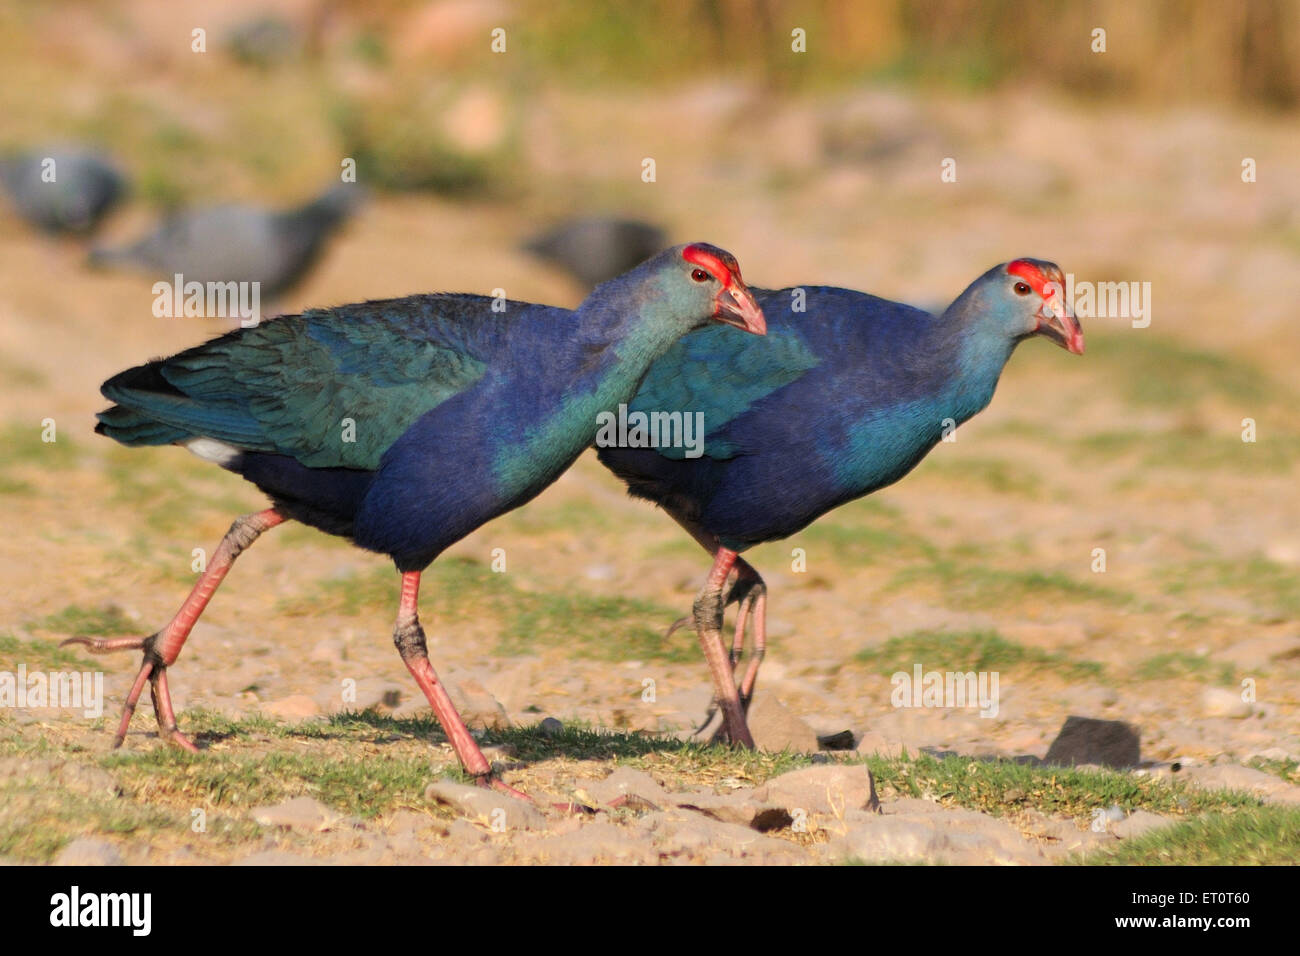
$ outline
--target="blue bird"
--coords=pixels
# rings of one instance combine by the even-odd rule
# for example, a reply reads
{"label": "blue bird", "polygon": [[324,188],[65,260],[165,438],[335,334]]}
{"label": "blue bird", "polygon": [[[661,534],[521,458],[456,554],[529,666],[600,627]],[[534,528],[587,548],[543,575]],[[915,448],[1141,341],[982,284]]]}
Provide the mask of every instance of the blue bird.
{"label": "blue bird", "polygon": [[121,745],[145,681],[150,683],[161,735],[192,751],[194,746],[177,727],[166,678],[194,624],[235,560],[261,533],[291,518],[347,539],[363,548],[391,556],[402,578],[394,643],[424,693],[468,773],[502,790],[429,662],[416,607],[421,572],[445,549],[488,521],[531,500],[557,478],[595,439],[601,415],[630,399],[649,366],[685,333],[714,319],[763,335],[764,319],[731,254],[701,242],[666,250],[636,269],[598,287],[576,311],[470,295],[422,295],[305,312],[237,330],[186,351],[120,373],[103,384],[102,393],[116,404],[100,414],[97,431],[129,446],[178,444],[255,484],[270,497],[273,506],[235,521],[184,604],[167,626],[147,638],[69,639],[97,652],[142,649],[145,659],[127,698],[114,745]]}
{"label": "blue bird", "polygon": [[[1073,353],[1083,353],[1081,326],[1064,301],[1064,277],[1056,264],[1036,259],[1020,259],[992,268],[973,283],[940,315],[849,289],[822,287],[754,290],[770,324],[762,342],[716,327],[688,334],[652,366],[627,413],[703,413],[703,454],[693,458],[681,447],[600,447],[599,459],[627,484],[630,493],[658,504],[715,557],[712,569],[694,604],[692,618],[711,670],[726,735],[735,743],[754,746],[745,718],[765,645],[766,588],[760,574],[739,554],[758,544],[791,536],[834,508],[898,481],[921,461],[949,430],[988,406],[1004,366],[1019,341],[1041,334]],[[738,688],[733,673],[743,651],[747,621],[753,619],[754,651]],[[739,604],[733,645],[729,656],[720,635],[726,605]],[[737,581],[724,599],[724,588],[733,570]]]}

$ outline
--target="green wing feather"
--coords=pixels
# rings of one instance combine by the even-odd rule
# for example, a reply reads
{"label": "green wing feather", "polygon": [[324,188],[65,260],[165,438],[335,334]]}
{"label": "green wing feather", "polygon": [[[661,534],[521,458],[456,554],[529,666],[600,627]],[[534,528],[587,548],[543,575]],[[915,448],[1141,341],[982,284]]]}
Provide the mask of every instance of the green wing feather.
{"label": "green wing feather", "polygon": [[290,455],[309,467],[377,468],[385,450],[424,413],[470,387],[485,375],[483,322],[477,302],[466,308],[466,298],[420,297],[427,301],[385,315],[384,302],[277,318],[122,374],[104,384],[103,394],[120,405],[100,415],[105,432],[129,443],[160,444],[204,436],[247,450]]}

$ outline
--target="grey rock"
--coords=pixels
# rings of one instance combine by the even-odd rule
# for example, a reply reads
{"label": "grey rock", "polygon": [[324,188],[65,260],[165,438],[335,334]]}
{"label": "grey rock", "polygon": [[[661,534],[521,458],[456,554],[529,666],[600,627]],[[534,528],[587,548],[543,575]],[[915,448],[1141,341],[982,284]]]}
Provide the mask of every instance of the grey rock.
{"label": "grey rock", "polygon": [[469,728],[507,729],[512,726],[504,708],[483,686],[480,682],[472,677],[467,676],[447,685],[448,692],[457,710]]}
{"label": "grey rock", "polygon": [[554,865],[572,865],[602,863],[629,863],[646,864],[656,862],[658,855],[644,838],[606,820],[595,820],[571,832],[545,836],[521,848],[521,854],[539,863]]}
{"label": "grey rock", "polygon": [[119,866],[124,864],[123,858],[115,845],[105,840],[87,837],[83,837],[74,840],[63,848],[52,863],[57,866]]}
{"label": "grey rock", "polygon": [[837,751],[844,751],[853,750],[855,746],[854,736],[851,730],[844,730],[833,733],[817,735],[817,741],[820,748],[824,750]]}
{"label": "grey rock", "polygon": [[314,832],[332,828],[340,821],[340,816],[314,799],[306,796],[300,796],[276,805],[253,808],[249,813],[250,818],[261,825],[284,827],[295,830]]}
{"label": "grey rock", "polygon": [[691,795],[677,795],[676,806],[683,809],[695,810],[715,820],[744,826],[763,833],[788,827],[794,821],[791,813],[784,807],[778,804],[754,799],[754,790],[742,790],[723,795],[701,792]]}
{"label": "grey rock", "polygon": [[1224,789],[1244,791],[1258,796],[1267,803],[1300,804],[1300,787],[1264,771],[1233,764],[1218,764],[1211,766],[1193,766],[1183,768],[1177,777],[1203,789]]}
{"label": "grey rock", "polygon": [[1162,827],[1173,825],[1175,821],[1148,811],[1139,809],[1118,822],[1111,824],[1108,829],[1112,834],[1123,839],[1130,839]]}
{"label": "grey rock", "polygon": [[1136,766],[1140,759],[1140,737],[1137,728],[1124,722],[1069,716],[1045,756],[1045,763],[1067,766],[1094,764],[1119,769],[1125,769]]}
{"label": "grey rock", "polygon": [[919,861],[960,865],[977,864],[1035,864],[1043,862],[1043,855],[1035,845],[1025,840],[1017,829],[998,819],[969,810],[935,807],[882,816],[854,810],[845,816],[847,832],[831,841],[831,852],[841,858],[854,858],[865,861]]}
{"label": "grey rock", "polygon": [[553,717],[546,717],[540,722],[538,726],[541,733],[548,737],[556,737],[563,733],[564,727],[562,723],[557,719]]}
{"label": "grey rock", "polygon": [[757,748],[764,751],[775,752],[787,750],[800,753],[816,753],[819,747],[816,735],[806,723],[792,713],[771,694],[761,695],[756,696],[749,710],[747,722]]}
{"label": "grey rock", "polygon": [[753,857],[783,849],[788,845],[775,838],[765,836],[748,826],[715,820],[701,814],[675,810],[660,814],[650,814],[644,819],[652,834],[653,843],[668,855],[724,852],[733,856]]}
{"label": "grey rock", "polygon": [[547,826],[546,817],[532,804],[496,791],[480,787],[461,784],[448,779],[443,779],[430,784],[425,790],[425,798],[450,807],[465,818],[494,829],[501,828],[501,832],[512,830],[542,830]]}
{"label": "grey rock", "polygon": [[662,809],[672,804],[676,798],[672,796],[647,773],[628,767],[619,767],[602,780],[585,782],[583,789],[597,805],[610,805],[621,799],[625,800],[633,796],[655,808]]}
{"label": "grey rock", "polygon": [[847,810],[879,810],[880,806],[871,773],[865,765],[828,764],[800,769],[774,778],[754,791],[754,798],[759,801],[779,805],[792,812],[799,809],[808,813],[841,814]]}

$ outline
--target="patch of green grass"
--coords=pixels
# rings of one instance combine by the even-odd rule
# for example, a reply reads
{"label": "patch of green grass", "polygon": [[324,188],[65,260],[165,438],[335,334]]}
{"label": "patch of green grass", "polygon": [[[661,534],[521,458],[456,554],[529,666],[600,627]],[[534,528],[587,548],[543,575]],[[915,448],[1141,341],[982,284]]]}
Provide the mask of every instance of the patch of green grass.
{"label": "patch of green grass", "polygon": [[1105,673],[1103,665],[1094,661],[1076,661],[1065,655],[1028,647],[1005,638],[995,631],[944,632],[923,630],[891,638],[878,647],[865,648],[854,655],[854,659],[888,676],[899,671],[910,673],[918,661],[929,669],[972,671],[1010,670],[1019,666],[1055,670],[1068,680],[1101,680]]}
{"label": "patch of green grass", "polygon": [[1204,680],[1226,685],[1235,682],[1235,669],[1229,662],[1212,662],[1209,658],[1182,651],[1176,651],[1154,655],[1141,662],[1134,670],[1133,676],[1139,680],[1168,680],[1186,678]]}
{"label": "patch of green grass", "polygon": [[59,611],[35,621],[28,622],[28,626],[73,636],[100,636],[134,634],[141,626],[128,618],[119,607],[112,605],[89,607],[72,603]]}
{"label": "patch of green grass", "polygon": [[24,641],[10,634],[0,634],[0,669],[14,671],[19,662],[26,664],[29,670],[85,670],[94,668],[93,663],[72,650],[61,648],[54,642],[37,639]]}
{"label": "patch of green grass", "polygon": [[[211,745],[198,757],[165,746],[136,754],[113,754],[100,761],[132,794],[157,801],[235,811],[307,794],[340,811],[370,818],[403,806],[422,806],[423,790],[434,776],[427,744],[446,741],[440,727],[432,717],[398,718],[372,711],[334,714],[327,719],[288,725],[253,716],[234,719],[197,708],[186,713],[186,728],[196,742]],[[696,783],[738,780],[755,783],[811,763],[808,755],[746,752],[646,734],[610,732],[569,724],[552,736],[536,725],[483,732],[483,746],[509,745],[522,763],[555,759],[622,762],[667,776],[686,776]],[[290,753],[277,749],[256,753],[257,743],[304,738],[315,742],[312,747]],[[459,767],[445,767],[436,772],[468,782]],[[235,741],[248,745],[235,749],[223,745]]]}
{"label": "patch of green grass", "polygon": [[[138,515],[146,529],[169,536],[192,531],[202,518],[215,512],[234,517],[266,506],[256,496],[256,491],[236,477],[175,448],[130,448],[114,446],[107,451],[104,473],[112,489],[110,503]],[[195,546],[213,547],[205,542]]]}
{"label": "patch of green grass", "polygon": [[1292,759],[1270,759],[1257,757],[1248,762],[1248,766],[1274,775],[1292,784],[1300,785],[1300,763]]}
{"label": "patch of green grass", "polygon": [[1258,555],[1238,561],[1215,558],[1204,558],[1162,568],[1162,582],[1166,594],[1193,602],[1199,594],[1225,592],[1249,600],[1257,606],[1256,617],[1268,621],[1292,620],[1300,616],[1300,589],[1295,571],[1287,566]]}
{"label": "patch of green grass", "polygon": [[896,508],[874,498],[868,497],[845,505],[826,518],[813,524],[788,540],[756,549],[754,559],[756,565],[789,561],[792,547],[805,549],[810,570],[828,558],[839,564],[865,566],[902,560],[939,560],[940,550],[923,536],[912,531]]}
{"label": "patch of green grass", "polygon": [[[590,502],[571,501],[556,505],[534,505],[514,510],[498,520],[513,533],[526,534],[541,534],[558,531],[571,532],[575,529],[581,529],[585,533],[619,530],[625,533],[626,529],[621,523],[617,523],[609,511],[592,507]],[[652,517],[652,513],[647,508],[646,517]]]}
{"label": "patch of green grass", "polygon": [[901,569],[892,578],[889,588],[900,589],[915,584],[930,584],[938,589],[944,601],[951,606],[971,608],[1019,605],[1029,601],[1085,603],[1099,602],[1112,606],[1124,606],[1133,602],[1133,596],[1115,589],[1079,580],[1060,572],[1009,570],[987,566],[987,556],[974,553],[967,560],[955,556],[961,553],[955,550],[951,555],[937,556],[925,563]]}
{"label": "patch of green grass", "polygon": [[0,460],[4,469],[20,466],[32,466],[46,471],[63,470],[76,465],[80,446],[67,434],[72,422],[55,420],[54,441],[44,441],[45,430],[40,420],[33,420],[29,422],[11,422],[0,429],[0,447],[3,451]]}
{"label": "patch of green grass", "polygon": [[48,383],[47,376],[39,370],[4,355],[0,355],[0,381],[19,389],[36,389],[45,387]]}
{"label": "patch of green grass", "polygon": [[188,818],[151,807],[108,797],[91,797],[66,791],[45,781],[11,780],[0,783],[0,802],[5,807],[0,819],[0,856],[8,856],[25,861],[43,863],[48,862],[73,839],[87,831],[99,834],[131,834],[143,831],[168,830],[182,832],[188,827]]}
{"label": "patch of green grass", "polygon": [[1115,460],[1133,456],[1146,468],[1178,468],[1200,471],[1219,469],[1249,472],[1288,473],[1300,459],[1300,436],[1268,430],[1253,443],[1242,442],[1237,434],[1213,434],[1200,427],[1185,426],[1162,431],[1114,430],[1085,435],[1074,443],[1074,458],[1078,461]]}
{"label": "patch of green grass", "polygon": [[819,555],[828,557],[836,563],[863,566],[908,557],[933,557],[937,550],[922,538],[899,530],[855,523],[846,523],[835,520],[814,524],[782,544],[783,555],[788,559],[791,547],[803,547],[811,563],[816,563]]}
{"label": "patch of green grass", "polygon": [[869,757],[866,761],[878,786],[899,795],[927,799],[1001,816],[1024,809],[1068,816],[1078,820],[1090,820],[1097,809],[1117,805],[1128,811],[1143,809],[1154,813],[1182,815],[1260,806],[1258,798],[1241,792],[1195,789],[1178,782],[1167,782],[1148,776],[1113,771],[1026,765],[1007,760],[975,760],[962,756],[935,757],[923,754],[912,757]]}
{"label": "patch of green grass", "polygon": [[[809,755],[787,752],[771,753],[746,751],[645,733],[610,731],[567,720],[555,734],[541,731],[540,724],[482,731],[481,743],[486,746],[509,745],[520,761],[529,762],[563,757],[570,760],[613,761],[668,775],[683,774],[696,778],[733,778],[760,782],[784,772],[812,764]],[[347,730],[362,728],[443,740],[441,728],[433,717],[397,718],[372,711],[334,715],[322,726]]]}
{"label": "patch of green grass", "polygon": [[1166,408],[1194,406],[1208,395],[1248,407],[1291,401],[1286,391],[1253,363],[1219,351],[1205,351],[1187,346],[1168,336],[1146,330],[1132,330],[1121,333],[1090,336],[1088,343],[1089,365],[1100,387],[1124,394],[1130,402]]}
{"label": "patch of green grass", "polygon": [[[492,572],[487,565],[465,558],[450,558],[433,564],[422,579],[422,608],[426,618],[446,624],[488,614],[499,626],[498,654],[521,654],[539,645],[571,647],[579,655],[604,660],[653,659],[675,661],[693,661],[697,653],[693,634],[680,630],[669,638],[665,628],[678,616],[673,610],[652,602],[619,595],[593,595],[570,592],[526,592],[515,585],[508,575]],[[281,610],[289,614],[339,613],[348,615],[371,614],[391,616],[399,594],[398,577],[386,570],[323,582],[309,595],[281,602]]]}
{"label": "patch of green grass", "polygon": [[1228,813],[1214,813],[1156,830],[1122,842],[1114,848],[1107,848],[1076,858],[1072,862],[1094,865],[1187,865],[1207,866],[1294,865],[1300,862],[1300,808],[1275,806],[1242,809]]}
{"label": "patch of green grass", "polygon": [[136,795],[207,808],[241,810],[279,802],[306,794],[343,813],[371,818],[395,807],[417,805],[432,777],[429,755],[395,754],[354,747],[346,757],[323,749],[288,753],[283,751],[234,753],[210,751],[196,756],[165,746],[142,753],[107,757],[104,766],[117,772],[124,788]]}
{"label": "patch of green grass", "polygon": [[981,457],[931,456],[918,474],[932,475],[946,481],[959,482],[965,487],[979,486],[999,494],[1007,494],[1028,499],[1040,498],[1046,485],[1041,476],[1024,463],[1014,463],[1000,459]]}

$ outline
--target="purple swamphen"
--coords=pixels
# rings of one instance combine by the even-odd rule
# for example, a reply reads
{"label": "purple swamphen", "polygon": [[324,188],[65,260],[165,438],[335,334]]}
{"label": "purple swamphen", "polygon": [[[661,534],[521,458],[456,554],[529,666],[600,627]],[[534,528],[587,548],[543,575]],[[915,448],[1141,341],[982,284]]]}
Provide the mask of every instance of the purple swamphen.
{"label": "purple swamphen", "polygon": [[97,652],[142,649],[144,661],[127,698],[114,744],[121,745],[144,684],[149,681],[161,734],[188,750],[195,746],[178,730],[166,678],[196,620],[236,558],[260,533],[292,518],[392,557],[402,578],[394,641],[469,775],[503,790],[432,668],[416,608],[421,573],[443,550],[493,518],[528,502],[554,481],[595,439],[600,414],[630,399],[648,368],[685,333],[714,319],[762,336],[765,321],[731,254],[704,243],[670,248],[632,271],[598,287],[576,311],[470,295],[423,295],[337,307],[277,318],[115,375],[101,389],[116,404],[100,414],[97,431],[127,445],[179,444],[252,482],[271,497],[272,507],[236,520],[172,622],[148,638],[70,639]]}
{"label": "purple swamphen", "polygon": [[[702,329],[683,338],[652,366],[628,412],[702,412],[705,431],[702,457],[687,457],[681,448],[599,447],[600,460],[627,483],[630,493],[657,503],[715,557],[713,566],[693,608],[693,621],[711,670],[726,735],[735,743],[754,746],[745,716],[765,646],[766,587],[757,571],[738,554],[757,544],[791,536],[833,508],[900,480],[940,441],[944,433],[986,408],[1014,347],[1025,338],[1041,334],[1077,355],[1083,353],[1083,333],[1064,297],[1062,272],[1054,263],[1021,258],[995,267],[976,280],[940,316],[850,289],[823,287],[754,290],[769,322],[769,335],[759,343],[725,329]],[[747,620],[753,618],[754,650],[738,688],[733,673],[743,651]],[[739,604],[730,656],[720,635],[726,605]],[[737,581],[724,598],[725,585],[734,569]]]}

